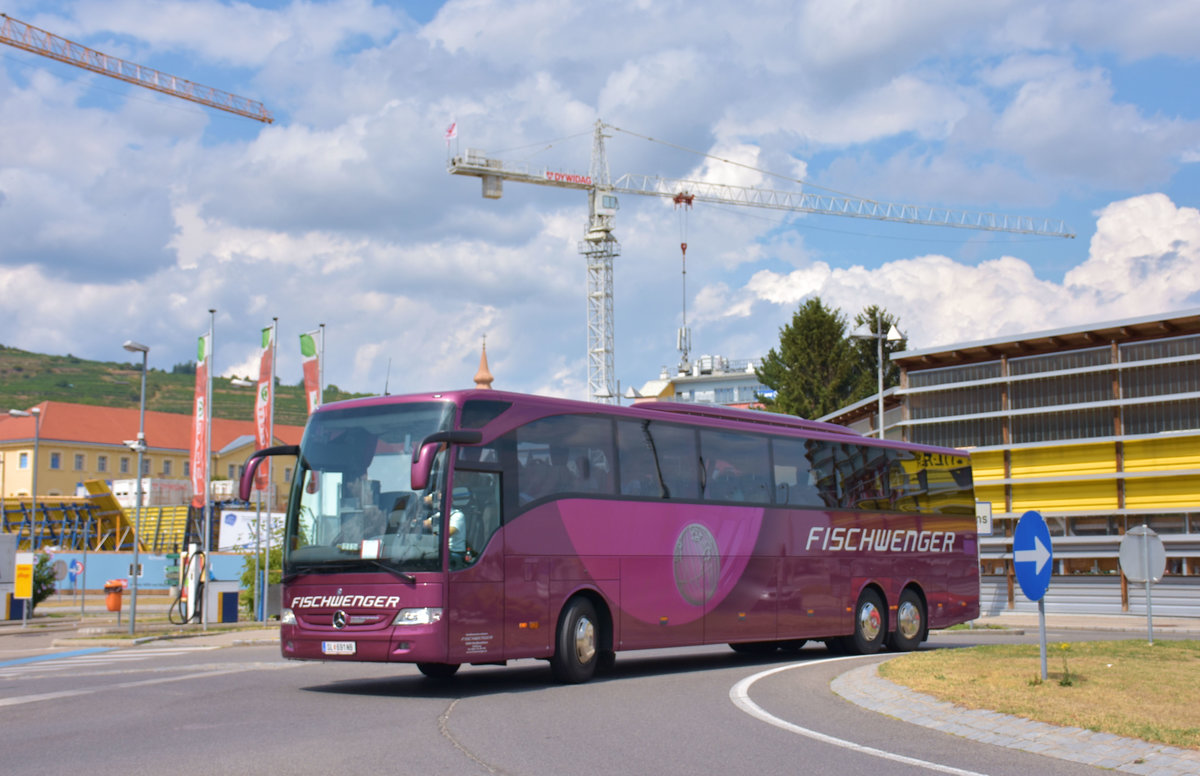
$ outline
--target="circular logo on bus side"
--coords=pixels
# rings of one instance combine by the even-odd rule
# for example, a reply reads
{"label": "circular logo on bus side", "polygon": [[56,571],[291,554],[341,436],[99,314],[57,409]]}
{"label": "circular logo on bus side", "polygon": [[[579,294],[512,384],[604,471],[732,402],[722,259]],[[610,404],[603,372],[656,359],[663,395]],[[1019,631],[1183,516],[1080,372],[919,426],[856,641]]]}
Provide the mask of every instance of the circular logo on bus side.
{"label": "circular logo on bus side", "polygon": [[720,560],[717,543],[714,536],[705,526],[694,523],[686,526],[677,539],[674,552],[674,575],[678,591],[689,604],[700,606],[707,602],[714,594],[718,584],[720,568]]}

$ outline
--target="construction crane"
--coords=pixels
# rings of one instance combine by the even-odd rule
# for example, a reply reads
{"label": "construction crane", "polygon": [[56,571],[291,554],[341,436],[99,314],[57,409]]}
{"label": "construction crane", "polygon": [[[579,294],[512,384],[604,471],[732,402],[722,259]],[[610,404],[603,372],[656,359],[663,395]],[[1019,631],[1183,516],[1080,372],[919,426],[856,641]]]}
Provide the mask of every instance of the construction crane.
{"label": "construction crane", "polygon": [[619,255],[619,244],[612,233],[614,218],[619,206],[617,194],[644,195],[670,199],[762,208],[914,224],[1066,238],[1074,238],[1061,221],[885,202],[849,196],[737,186],[647,175],[624,174],[614,182],[610,178],[605,146],[606,129],[625,131],[597,119],[594,126],[590,174],[573,174],[489,158],[481,151],[468,148],[463,156],[452,156],[448,162],[448,173],[482,178],[482,197],[495,200],[502,197],[503,180],[587,191],[589,208],[587,228],[578,249],[587,261],[588,344],[588,391],[594,402],[615,403],[619,398],[615,389],[613,363],[613,305],[612,260]]}
{"label": "construction crane", "polygon": [[166,94],[269,124],[273,122],[273,117],[263,104],[216,88],[206,86],[106,54],[76,43],[34,26],[0,13],[0,42],[65,63]]}
{"label": "construction crane", "polygon": [[[0,42],[52,59],[192,102],[269,124],[273,123],[273,117],[263,104],[216,88],[206,86],[97,51],[11,17],[0,12]],[[130,526],[122,529],[120,523],[129,520],[119,508],[111,516],[115,531],[124,531],[117,536],[132,534]],[[193,529],[189,526],[186,530],[198,536],[204,535],[205,531]],[[139,536],[133,539],[138,545],[143,544]],[[118,547],[122,540],[117,538]]]}

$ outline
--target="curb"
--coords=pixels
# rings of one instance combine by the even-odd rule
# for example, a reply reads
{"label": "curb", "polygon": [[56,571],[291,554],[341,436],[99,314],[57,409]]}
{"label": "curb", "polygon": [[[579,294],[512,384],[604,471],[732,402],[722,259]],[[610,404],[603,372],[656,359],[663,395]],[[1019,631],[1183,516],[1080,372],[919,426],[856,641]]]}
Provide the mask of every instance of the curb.
{"label": "curb", "polygon": [[971,710],[909,689],[881,677],[877,674],[878,662],[842,673],[832,680],[831,689],[842,698],[859,706],[903,721],[973,740],[1123,772],[1160,776],[1183,776],[1200,772],[1200,752],[1071,727],[1060,727],[987,710]]}

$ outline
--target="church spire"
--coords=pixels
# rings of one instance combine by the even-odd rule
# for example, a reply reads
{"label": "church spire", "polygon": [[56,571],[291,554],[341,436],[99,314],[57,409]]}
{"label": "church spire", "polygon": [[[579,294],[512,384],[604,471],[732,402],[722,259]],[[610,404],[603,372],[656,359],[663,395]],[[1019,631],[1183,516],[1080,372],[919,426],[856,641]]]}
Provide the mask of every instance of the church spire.
{"label": "church spire", "polygon": [[486,334],[483,343],[479,368],[474,378],[475,386],[478,389],[491,389],[491,385],[494,380],[493,376],[489,370],[486,351]]}

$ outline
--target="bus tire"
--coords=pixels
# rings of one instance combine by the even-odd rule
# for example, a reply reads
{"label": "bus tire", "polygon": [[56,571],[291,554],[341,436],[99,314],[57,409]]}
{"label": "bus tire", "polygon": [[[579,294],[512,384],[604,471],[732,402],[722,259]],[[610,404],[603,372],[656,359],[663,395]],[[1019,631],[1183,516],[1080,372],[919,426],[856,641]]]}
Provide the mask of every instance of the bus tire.
{"label": "bus tire", "polygon": [[889,645],[893,650],[903,652],[916,650],[924,639],[927,625],[925,608],[920,596],[910,588],[904,590],[900,597],[897,610],[895,631],[889,636]]}
{"label": "bus tire", "polygon": [[457,664],[434,663],[428,662],[419,662],[416,664],[419,671],[426,677],[431,679],[444,680],[453,677],[461,665]]}
{"label": "bus tire", "polygon": [[878,653],[884,645],[887,634],[887,623],[886,610],[880,596],[875,590],[868,588],[861,593],[854,609],[854,634],[846,640],[852,654],[866,655]]}
{"label": "bus tire", "polygon": [[594,606],[588,599],[578,596],[569,601],[560,617],[556,637],[556,651],[550,662],[554,678],[562,683],[575,684],[585,682],[592,678],[600,661],[600,639],[599,626]]}

